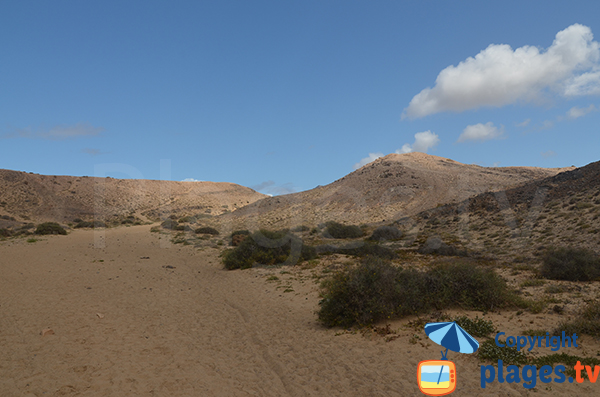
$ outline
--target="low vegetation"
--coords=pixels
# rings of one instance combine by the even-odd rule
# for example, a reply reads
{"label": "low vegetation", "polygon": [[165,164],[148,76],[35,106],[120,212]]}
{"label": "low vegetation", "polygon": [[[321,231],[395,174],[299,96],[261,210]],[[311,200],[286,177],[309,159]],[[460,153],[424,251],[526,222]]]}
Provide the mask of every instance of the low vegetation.
{"label": "low vegetation", "polygon": [[207,227],[209,226],[205,227],[201,227],[196,229],[195,232],[197,234],[202,234],[219,235],[219,231],[216,229],[212,227]]}
{"label": "low vegetation", "polygon": [[102,228],[107,227],[105,223],[101,221],[86,221],[80,220],[80,221],[72,227],[77,228]]}
{"label": "low vegetation", "polygon": [[453,320],[468,333],[473,336],[478,337],[486,337],[492,333],[496,331],[492,321],[490,320],[486,320],[477,316],[474,320],[466,316],[460,316],[453,319]]}
{"label": "low vegetation", "polygon": [[40,235],[51,235],[55,234],[66,235],[67,231],[61,226],[58,223],[54,222],[47,222],[39,225],[37,227],[34,233]]}
{"label": "low vegetation", "polygon": [[326,228],[324,232],[324,236],[330,238],[343,239],[356,238],[361,238],[364,234],[363,230],[359,226],[353,225],[345,225],[335,222],[328,222]]}
{"label": "low vegetation", "polygon": [[185,230],[185,226],[183,225],[179,225],[178,221],[174,219],[167,219],[161,223],[161,227],[165,229],[173,230],[177,231],[181,231]]}
{"label": "low vegetation", "polygon": [[323,254],[338,254],[351,255],[359,257],[364,257],[371,256],[386,259],[394,259],[398,256],[392,249],[372,242],[367,241],[358,245],[354,244],[344,246],[324,245],[315,247],[318,253]]}
{"label": "low vegetation", "polygon": [[368,325],[384,319],[415,314],[422,314],[431,310],[441,310],[453,307],[459,307],[472,310],[489,310],[523,303],[507,286],[505,281],[491,269],[479,267],[471,263],[448,263],[436,265],[425,271],[399,268],[384,260],[368,256],[359,266],[340,271],[322,283],[320,307],[318,314],[319,320],[326,326]]}
{"label": "low vegetation", "polygon": [[253,267],[255,263],[266,265],[288,264],[293,265],[300,261],[312,259],[316,257],[316,252],[314,248],[304,245],[302,240],[298,237],[290,234],[288,230],[274,231],[261,230],[252,234],[246,238],[235,248],[227,250],[222,253],[223,262],[226,269],[244,269]]}
{"label": "low vegetation", "polygon": [[393,226],[380,226],[373,232],[369,239],[375,241],[392,241],[401,239],[403,237],[403,233],[397,228]]}
{"label": "low vegetation", "polygon": [[551,249],[547,250],[543,257],[543,261],[541,269],[541,274],[544,278],[556,280],[583,281],[588,281],[600,278],[600,257],[593,252],[585,249],[560,247],[560,248]]}
{"label": "low vegetation", "polygon": [[595,301],[588,303],[578,314],[575,318],[570,321],[561,322],[553,332],[556,335],[562,335],[563,330],[567,335],[571,335],[575,333],[579,335],[584,334],[597,337],[600,337],[600,305]]}

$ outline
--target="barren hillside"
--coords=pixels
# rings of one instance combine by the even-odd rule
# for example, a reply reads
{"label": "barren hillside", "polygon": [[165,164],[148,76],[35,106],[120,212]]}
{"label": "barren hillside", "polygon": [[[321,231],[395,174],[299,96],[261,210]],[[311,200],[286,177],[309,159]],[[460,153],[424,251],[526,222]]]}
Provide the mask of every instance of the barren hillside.
{"label": "barren hillside", "polygon": [[546,248],[556,246],[569,246],[586,247],[600,252],[600,162],[595,162],[586,166],[499,192],[482,194],[458,203],[424,211],[410,218],[403,219],[399,223],[417,225],[421,239],[431,235],[438,235],[474,250],[489,252],[500,255],[513,254],[521,256],[538,255]]}
{"label": "barren hillside", "polygon": [[235,212],[220,217],[223,223],[231,223],[249,228],[264,227],[288,227],[302,224],[314,225],[331,220],[341,221],[349,223],[371,223],[389,221],[412,215],[424,210],[448,203],[459,202],[467,198],[484,192],[501,190],[537,179],[551,176],[573,168],[561,168],[551,169],[528,167],[485,167],[464,164],[445,158],[419,153],[391,154],[375,161],[328,185],[299,193],[263,199]]}
{"label": "barren hillside", "polygon": [[0,216],[13,217],[19,221],[50,221],[67,222],[75,218],[104,220],[127,216],[132,214],[153,219],[159,218],[161,213],[181,215],[203,214],[217,215],[249,204],[266,196],[251,189],[231,183],[203,182],[183,182],[85,177],[59,176],[48,176],[8,170],[0,170]]}

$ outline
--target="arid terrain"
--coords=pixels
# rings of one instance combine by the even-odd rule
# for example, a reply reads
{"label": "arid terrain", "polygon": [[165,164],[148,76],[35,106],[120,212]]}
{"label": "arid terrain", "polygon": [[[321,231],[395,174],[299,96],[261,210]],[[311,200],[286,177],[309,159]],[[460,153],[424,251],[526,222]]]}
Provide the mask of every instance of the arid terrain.
{"label": "arid terrain", "polygon": [[222,222],[240,225],[272,227],[292,227],[302,224],[313,226],[332,220],[356,224],[366,223],[391,222],[404,216],[411,216],[421,211],[445,204],[461,202],[469,197],[486,192],[502,190],[534,180],[556,175],[574,167],[550,169],[530,167],[485,167],[463,164],[450,159],[415,152],[406,154],[391,154],[378,159],[332,183],[303,192],[268,198],[261,200],[222,217]]}
{"label": "arid terrain", "polygon": [[181,216],[196,214],[212,216],[232,211],[267,196],[245,187],[231,183],[203,182],[181,182],[135,179],[122,179],[91,177],[51,176],[6,170],[0,170],[0,215],[10,216],[19,221],[54,221],[67,224],[77,218],[90,221],[118,222],[130,215],[153,220],[174,214]]}
{"label": "arid terrain", "polygon": [[[165,192],[165,182],[44,176],[0,171],[0,229],[7,231],[0,235],[0,349],[0,396],[397,396],[420,395],[415,372],[420,361],[440,358],[441,347],[429,340],[423,331],[424,323],[463,315],[492,321],[496,331],[512,335],[551,330],[578,317],[581,310],[600,296],[600,282],[551,280],[542,278],[539,271],[545,249],[563,245],[600,251],[600,162],[579,168],[549,169],[519,167],[493,168],[466,165],[438,157],[416,153],[384,157],[331,184],[305,192],[269,198],[241,186],[222,183],[169,183]],[[344,247],[366,244],[365,238],[383,224],[399,228],[401,238],[373,243],[398,254],[391,262],[396,267],[424,271],[432,266],[464,262],[495,271],[528,306],[478,311],[459,307],[389,319],[370,326],[325,327],[318,319],[323,282],[362,261]],[[222,260],[232,248],[232,230],[293,227],[293,234],[312,247],[342,247],[290,266],[257,264],[246,270],[224,270]],[[447,357],[457,364],[457,396],[595,395],[599,386],[591,383],[541,383],[529,391],[522,384],[490,383],[484,391],[480,385],[481,365],[490,364],[477,356],[450,352]],[[579,347],[563,348],[558,353],[591,358],[600,356],[600,341],[594,336],[581,334]],[[327,235],[326,221],[362,225],[363,238],[337,239]],[[28,224],[54,220],[66,228],[67,235],[36,235]],[[116,214],[114,226],[75,229],[74,218],[86,220],[104,219]],[[451,255],[418,252],[435,237],[456,250]],[[554,353],[547,348],[535,348],[531,358]],[[163,219],[171,219],[180,229],[166,228]],[[211,225],[216,231],[194,232]],[[105,186],[99,201],[97,185]],[[123,222],[130,216],[139,224]]]}

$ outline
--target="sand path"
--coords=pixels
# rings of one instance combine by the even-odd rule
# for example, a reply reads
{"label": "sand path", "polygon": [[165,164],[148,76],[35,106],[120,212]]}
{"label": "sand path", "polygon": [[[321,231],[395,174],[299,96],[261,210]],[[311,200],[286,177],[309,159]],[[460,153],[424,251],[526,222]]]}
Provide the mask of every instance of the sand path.
{"label": "sand path", "polygon": [[[359,335],[335,335],[337,331],[324,329],[314,320],[318,299],[313,286],[294,294],[284,294],[257,271],[226,271],[222,269],[216,249],[198,250],[191,246],[172,245],[162,248],[157,234],[144,227],[108,229],[104,238],[105,248],[94,248],[94,231],[78,230],[67,236],[49,236],[35,243],[18,240],[0,242],[0,349],[0,396],[49,396],[58,395],[127,396],[393,396],[420,395],[416,382],[416,368],[419,361],[438,358],[438,349],[408,344],[406,337],[387,343],[380,339],[370,340]],[[478,362],[454,355],[454,360],[462,369],[461,383],[454,395],[480,395]],[[497,383],[486,388],[486,395],[527,395],[522,385],[499,387]],[[55,334],[40,336],[40,330],[51,327]],[[563,390],[594,390],[570,385]]]}

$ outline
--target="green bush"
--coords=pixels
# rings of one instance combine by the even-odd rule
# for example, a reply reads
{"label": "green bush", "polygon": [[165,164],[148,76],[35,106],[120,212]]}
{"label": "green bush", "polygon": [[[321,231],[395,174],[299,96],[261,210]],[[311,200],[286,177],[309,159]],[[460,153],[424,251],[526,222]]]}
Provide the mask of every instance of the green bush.
{"label": "green bush", "polygon": [[345,225],[335,222],[328,222],[326,230],[324,232],[324,236],[330,238],[342,239],[353,238],[358,238],[364,236],[363,230],[359,226],[353,225]]}
{"label": "green bush", "polygon": [[201,227],[195,230],[196,235],[197,234],[202,234],[219,235],[219,231],[216,229],[212,227]]}
{"label": "green bush", "polygon": [[495,328],[491,320],[486,320],[477,316],[475,319],[471,319],[466,316],[461,316],[454,318],[453,322],[454,321],[468,333],[473,336],[480,337],[485,337],[494,332],[495,332]]}
{"label": "green bush", "polygon": [[543,261],[541,269],[541,275],[545,278],[557,280],[582,281],[588,281],[596,279],[600,276],[600,258],[594,252],[584,249],[559,247],[561,248],[549,249],[543,257]]}
{"label": "green bush", "polygon": [[384,241],[388,240],[391,241],[401,239],[403,235],[402,231],[397,228],[393,226],[381,226],[374,230],[373,234],[369,238],[370,240],[379,241]]}
{"label": "green bush", "polygon": [[312,259],[316,257],[316,252],[314,248],[304,245],[301,239],[294,235],[290,234],[288,230],[274,231],[261,230],[252,234],[241,242],[237,247],[223,252],[222,257],[225,268],[230,270],[251,268],[256,263],[267,265],[286,264],[293,265],[300,261]]}
{"label": "green bush", "polygon": [[359,266],[338,272],[322,283],[320,307],[318,314],[319,319],[325,326],[348,326],[353,324],[366,325],[388,318],[424,313],[431,310],[442,310],[452,307],[459,307],[471,310],[488,310],[516,305],[520,302],[515,293],[508,288],[505,281],[489,268],[482,268],[470,263],[453,263],[434,266],[425,272],[412,269],[402,270],[379,258],[367,257]]}
{"label": "green bush", "polygon": [[523,351],[519,351],[515,346],[511,347],[507,346],[501,347],[497,346],[494,339],[489,339],[482,343],[477,351],[477,355],[481,361],[485,361],[496,362],[501,359],[505,365],[522,365],[527,363],[528,359],[526,355]]}
{"label": "green bush", "polygon": [[37,227],[34,233],[40,235],[58,234],[62,235],[66,235],[67,231],[61,226],[58,223],[54,222],[47,222],[39,225]]}

